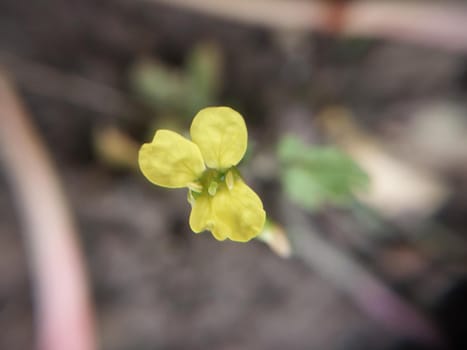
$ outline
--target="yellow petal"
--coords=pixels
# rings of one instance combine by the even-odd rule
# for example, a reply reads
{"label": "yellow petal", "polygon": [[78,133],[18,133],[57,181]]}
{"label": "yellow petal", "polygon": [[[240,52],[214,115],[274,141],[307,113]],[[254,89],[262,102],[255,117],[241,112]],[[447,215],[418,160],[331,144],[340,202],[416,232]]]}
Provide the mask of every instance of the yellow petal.
{"label": "yellow petal", "polygon": [[213,197],[206,193],[197,198],[193,205],[192,211],[190,217],[190,225],[193,231],[198,233],[204,230],[209,230],[217,240],[224,240],[227,238],[233,241],[244,242],[248,241],[256,236],[262,231],[265,220],[265,214],[261,200],[252,189],[245,184],[239,177],[235,182],[231,190],[224,184],[220,185],[216,194]]}
{"label": "yellow petal", "polygon": [[190,131],[192,139],[199,147],[203,156],[204,160],[208,167],[219,169],[226,169],[239,163],[245,153],[247,145],[247,129],[243,117],[236,111],[228,107],[208,107],[198,112],[192,123]]}
{"label": "yellow petal", "polygon": [[192,210],[190,215],[189,222],[191,228],[195,233],[199,233],[207,229],[212,226],[212,197],[206,193],[200,195],[195,199],[191,202],[192,206]]}
{"label": "yellow petal", "polygon": [[201,154],[197,145],[178,134],[168,130],[158,130],[152,142],[144,144],[139,151],[139,165],[142,172],[148,180],[157,185],[172,188],[186,187],[189,183],[194,181],[201,175],[205,168]]}

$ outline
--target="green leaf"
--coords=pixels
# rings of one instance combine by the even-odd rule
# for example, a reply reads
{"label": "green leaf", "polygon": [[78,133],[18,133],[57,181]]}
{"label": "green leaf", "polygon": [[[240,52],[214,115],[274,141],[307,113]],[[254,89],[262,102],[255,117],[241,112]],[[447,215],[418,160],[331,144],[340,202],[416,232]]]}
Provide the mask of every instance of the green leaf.
{"label": "green leaf", "polygon": [[194,48],[188,57],[186,67],[186,86],[187,92],[185,96],[187,108],[191,114],[196,113],[201,108],[215,104],[221,83],[221,71],[222,61],[220,52],[217,46],[209,44],[200,44]]}
{"label": "green leaf", "polygon": [[135,93],[149,106],[157,110],[163,109],[171,111],[175,109],[183,100],[185,93],[185,85],[183,77],[179,71],[170,68],[160,62],[153,60],[145,60],[134,65],[130,71],[130,83]]}
{"label": "green leaf", "polygon": [[135,64],[131,69],[129,73],[130,84],[136,96],[140,98],[146,105],[156,112],[184,116],[190,118],[198,111],[206,106],[215,105],[221,82],[222,57],[219,49],[215,46],[207,44],[202,44],[195,47],[188,55],[186,65],[182,68],[171,67],[157,60],[143,60]]}
{"label": "green leaf", "polygon": [[281,165],[281,180],[286,194],[295,202],[308,210],[314,210],[325,204],[343,205],[350,199],[355,191],[362,190],[367,187],[369,180],[368,175],[347,155],[338,149],[333,147],[308,146],[295,137],[287,136],[279,142],[278,155]]}

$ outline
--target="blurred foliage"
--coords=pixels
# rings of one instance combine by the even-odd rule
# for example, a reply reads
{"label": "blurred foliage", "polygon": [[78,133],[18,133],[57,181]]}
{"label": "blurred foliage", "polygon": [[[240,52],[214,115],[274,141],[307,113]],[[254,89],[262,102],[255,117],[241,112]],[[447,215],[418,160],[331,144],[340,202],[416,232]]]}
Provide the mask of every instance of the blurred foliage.
{"label": "blurred foliage", "polygon": [[96,156],[99,161],[113,169],[137,169],[138,167],[137,160],[139,144],[123,131],[114,126],[107,126],[100,128],[95,128],[93,135],[93,145]]}
{"label": "blurred foliage", "polygon": [[[222,61],[219,49],[211,44],[200,44],[189,53],[184,66],[180,70],[155,59],[143,59],[133,65],[129,72],[130,87],[135,95],[150,111],[151,115],[158,116],[149,125],[147,129],[151,132],[148,138],[153,138],[153,129],[159,129],[163,123],[164,128],[182,129],[180,121],[191,119],[199,110],[207,106],[216,104],[221,79]],[[94,150],[97,158],[104,164],[115,169],[137,169],[137,157],[139,145],[128,135],[114,126],[110,126],[96,129],[94,135]]]}
{"label": "blurred foliage", "polygon": [[281,165],[281,181],[286,193],[290,199],[307,210],[314,210],[325,204],[343,205],[350,200],[354,191],[363,190],[368,186],[369,180],[368,176],[348,155],[333,147],[308,146],[296,137],[286,136],[279,141],[278,154]]}
{"label": "blurred foliage", "polygon": [[220,87],[222,65],[222,61],[220,51],[213,45],[204,44],[195,48],[189,57],[186,67],[187,88],[188,92],[185,97],[187,100],[187,105],[190,117],[202,108],[215,104]]}
{"label": "blurred foliage", "polygon": [[134,66],[130,73],[130,79],[131,85],[134,91],[139,98],[152,109],[170,109],[175,107],[181,101],[184,94],[183,87],[184,89],[183,78],[181,72],[168,68],[160,62],[155,60],[147,60],[145,59]]}
{"label": "blurred foliage", "polygon": [[202,44],[195,47],[188,56],[185,65],[182,69],[176,69],[156,60],[143,60],[135,64],[130,71],[130,83],[135,94],[150,108],[159,114],[191,118],[196,112],[202,108],[216,104],[221,79],[222,61],[220,52],[216,46],[209,44]]}

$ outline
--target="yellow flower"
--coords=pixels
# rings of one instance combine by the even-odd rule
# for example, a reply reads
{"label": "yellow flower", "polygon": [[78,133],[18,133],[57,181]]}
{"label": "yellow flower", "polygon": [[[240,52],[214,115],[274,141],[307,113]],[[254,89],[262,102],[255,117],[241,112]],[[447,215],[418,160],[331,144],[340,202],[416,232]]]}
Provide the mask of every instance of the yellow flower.
{"label": "yellow flower", "polygon": [[228,239],[244,243],[255,237],[262,231],[265,220],[265,214],[261,200],[253,190],[244,183],[236,167],[245,154],[247,143],[247,129],[242,116],[233,109],[226,107],[209,107],[199,111],[193,120],[190,130],[191,141],[174,132],[167,130],[158,130],[152,142],[144,144],[139,151],[139,164],[142,172],[148,180],[157,185],[170,188],[179,188],[188,187],[188,199],[192,207],[189,222],[191,228],[196,234],[208,229],[218,241]]}

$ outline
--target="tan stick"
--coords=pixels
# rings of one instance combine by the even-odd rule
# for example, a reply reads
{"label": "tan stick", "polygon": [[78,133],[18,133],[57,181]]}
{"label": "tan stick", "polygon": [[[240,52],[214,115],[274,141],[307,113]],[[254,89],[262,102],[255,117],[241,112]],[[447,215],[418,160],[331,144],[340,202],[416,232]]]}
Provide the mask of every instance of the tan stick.
{"label": "tan stick", "polygon": [[38,134],[30,122],[29,118],[20,101],[13,91],[11,84],[0,70],[0,154],[22,221],[25,241],[27,248],[33,287],[36,316],[37,346],[38,350],[95,350],[94,318],[88,295],[88,285],[77,240],[77,236],[67,204],[66,200],[50,158]]}
{"label": "tan stick", "polygon": [[461,52],[467,52],[467,5],[442,2],[380,0],[333,1],[285,0],[238,0],[234,1],[226,0],[139,0],[164,4],[226,19],[264,27],[275,30],[312,31],[320,31],[346,35],[388,39],[412,43]]}

